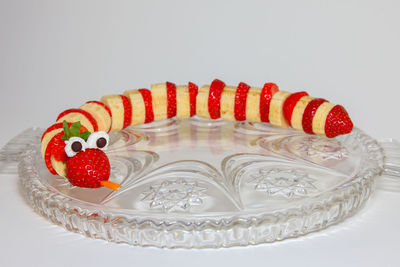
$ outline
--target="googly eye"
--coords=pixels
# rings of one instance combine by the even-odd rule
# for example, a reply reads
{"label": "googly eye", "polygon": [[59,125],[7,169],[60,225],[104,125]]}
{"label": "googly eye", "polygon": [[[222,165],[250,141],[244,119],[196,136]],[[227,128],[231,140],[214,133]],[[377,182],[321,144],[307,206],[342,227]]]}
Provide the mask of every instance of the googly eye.
{"label": "googly eye", "polygon": [[78,137],[72,137],[67,141],[65,141],[66,146],[65,147],[65,151],[68,157],[72,157],[76,155],[78,153],[85,150],[87,148],[87,144],[82,138]]}
{"label": "googly eye", "polygon": [[95,148],[103,150],[106,150],[108,146],[109,142],[109,136],[106,132],[102,131],[91,133],[87,141],[88,147],[89,148]]}

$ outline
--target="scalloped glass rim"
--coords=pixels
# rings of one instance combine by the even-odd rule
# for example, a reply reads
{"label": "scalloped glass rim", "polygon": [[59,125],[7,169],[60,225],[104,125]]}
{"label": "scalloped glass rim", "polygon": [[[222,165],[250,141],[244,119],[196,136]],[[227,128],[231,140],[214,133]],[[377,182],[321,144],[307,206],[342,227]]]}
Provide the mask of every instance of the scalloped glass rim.
{"label": "scalloped glass rim", "polygon": [[375,178],[382,173],[384,153],[378,143],[356,127],[351,134],[339,138],[343,140],[351,138],[358,141],[364,150],[366,161],[358,173],[344,184],[321,194],[312,201],[298,207],[279,211],[265,212],[259,210],[234,212],[199,214],[178,214],[138,212],[115,208],[106,207],[74,199],[60,193],[50,187],[43,185],[39,179],[39,173],[34,159],[38,156],[39,151],[38,147],[29,149],[21,155],[18,168],[22,189],[29,203],[37,212],[46,217],[56,224],[63,226],[68,230],[88,236],[118,243],[125,243],[135,245],[174,248],[213,248],[239,246],[272,242],[295,237],[326,228],[330,225],[340,222],[354,213],[366,202],[374,188]]}

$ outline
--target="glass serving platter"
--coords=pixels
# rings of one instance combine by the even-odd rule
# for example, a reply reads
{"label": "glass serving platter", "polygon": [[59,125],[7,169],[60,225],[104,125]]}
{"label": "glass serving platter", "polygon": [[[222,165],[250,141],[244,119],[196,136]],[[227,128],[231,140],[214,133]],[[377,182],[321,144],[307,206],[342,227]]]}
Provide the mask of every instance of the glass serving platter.
{"label": "glass serving platter", "polygon": [[296,237],[319,230],[340,222],[361,208],[373,191],[376,177],[382,173],[384,156],[381,148],[377,142],[356,128],[351,134],[331,139],[305,134],[289,129],[278,129],[265,124],[206,120],[195,117],[189,120],[170,120],[132,127],[119,132],[110,133],[111,141],[107,152],[111,165],[111,181],[122,184],[120,191],[112,191],[106,188],[88,189],[71,186],[66,179],[49,173],[40,154],[40,136],[44,129],[34,129],[26,132],[8,145],[24,147],[23,152],[19,157],[18,170],[22,189],[28,201],[38,213],[69,230],[90,237],[115,242],[135,245],[174,248],[213,248],[239,246],[271,242]]}

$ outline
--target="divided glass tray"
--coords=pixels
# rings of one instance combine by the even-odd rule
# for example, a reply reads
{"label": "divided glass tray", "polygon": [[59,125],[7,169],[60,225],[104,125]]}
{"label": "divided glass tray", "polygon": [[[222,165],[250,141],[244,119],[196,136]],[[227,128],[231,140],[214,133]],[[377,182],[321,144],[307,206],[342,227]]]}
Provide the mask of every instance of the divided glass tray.
{"label": "divided glass tray", "polygon": [[132,127],[119,132],[110,133],[111,141],[107,152],[111,165],[111,181],[122,184],[120,191],[112,191],[106,188],[88,189],[71,186],[66,179],[49,173],[40,154],[40,137],[43,129],[30,129],[7,146],[25,148],[19,158],[18,169],[22,191],[35,210],[56,224],[89,237],[102,239],[113,242],[144,246],[175,248],[213,248],[239,246],[271,242],[299,236],[322,229],[340,222],[361,208],[373,191],[376,177],[382,173],[384,156],[381,148],[377,142],[355,127],[351,134],[331,139],[305,134],[289,129],[278,129],[265,124],[206,120],[195,117],[189,120],[170,120]]}

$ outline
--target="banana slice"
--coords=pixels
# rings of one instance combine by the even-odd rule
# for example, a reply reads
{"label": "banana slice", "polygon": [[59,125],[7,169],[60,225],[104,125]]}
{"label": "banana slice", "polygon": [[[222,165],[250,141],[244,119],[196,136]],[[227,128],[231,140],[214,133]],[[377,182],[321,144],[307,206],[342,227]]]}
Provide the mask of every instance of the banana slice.
{"label": "banana slice", "polygon": [[132,107],[132,118],[131,125],[145,124],[146,113],[145,104],[141,93],[137,90],[128,90],[124,92],[124,95],[128,97],[130,99]]}
{"label": "banana slice", "polygon": [[177,118],[190,118],[190,99],[188,86],[181,85],[177,85],[179,86],[176,86],[177,109]]}
{"label": "banana slice", "polygon": [[103,131],[108,132],[111,130],[111,126],[112,120],[110,115],[105,107],[100,103],[101,104],[94,102],[88,102],[80,106],[80,109],[84,110],[91,114],[96,121],[98,126],[98,131]]}
{"label": "banana slice", "polygon": [[273,96],[270,103],[269,118],[271,124],[277,127],[283,128],[287,128],[290,126],[289,125],[285,118],[283,114],[283,106],[285,101],[291,94],[291,93],[283,91],[277,91]]}
{"label": "banana slice", "polygon": [[263,88],[251,87],[247,95],[246,106],[246,120],[250,122],[261,122],[260,113],[260,96]]}
{"label": "banana slice", "polygon": [[59,176],[66,177],[66,163],[64,162],[55,160],[55,158],[52,154],[51,158],[51,162],[52,166]]}
{"label": "banana slice", "polygon": [[304,111],[309,102],[313,100],[315,98],[308,96],[302,96],[296,104],[293,110],[292,115],[291,122],[291,126],[295,129],[301,131],[303,131],[302,122]]}
{"label": "banana slice", "polygon": [[329,113],[335,105],[329,102],[325,102],[319,106],[316,112],[312,121],[312,127],[313,131],[315,134],[325,136],[325,125],[326,119]]}
{"label": "banana slice", "polygon": [[208,103],[209,95],[210,85],[205,85],[201,87],[198,93],[196,100],[196,115],[203,118],[207,118],[210,119],[210,115],[208,109]]}
{"label": "banana slice", "polygon": [[236,87],[230,86],[225,86],[222,93],[221,97],[220,108],[221,118],[228,121],[235,121],[235,116],[234,112],[235,104]]}
{"label": "banana slice", "polygon": [[167,92],[166,83],[158,83],[160,84],[155,84],[151,85],[152,103],[154,114],[154,120],[156,121],[163,120],[167,119],[167,104],[168,106],[167,99]]}
{"label": "banana slice", "polygon": [[101,98],[101,102],[102,102],[110,108],[112,115],[112,119],[111,130],[120,130],[124,128],[124,107],[122,99],[120,95],[106,95],[108,96],[104,96]]}

